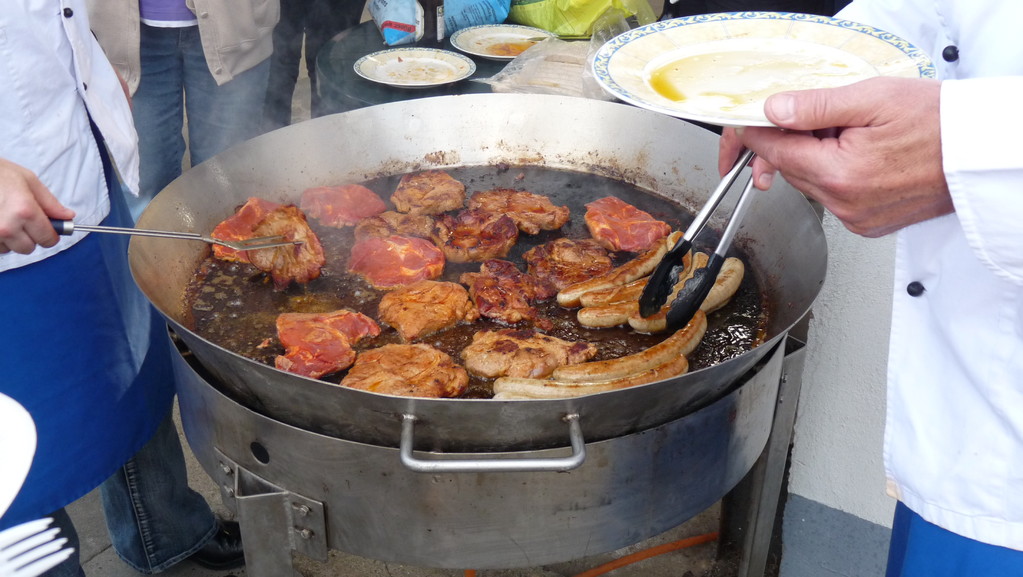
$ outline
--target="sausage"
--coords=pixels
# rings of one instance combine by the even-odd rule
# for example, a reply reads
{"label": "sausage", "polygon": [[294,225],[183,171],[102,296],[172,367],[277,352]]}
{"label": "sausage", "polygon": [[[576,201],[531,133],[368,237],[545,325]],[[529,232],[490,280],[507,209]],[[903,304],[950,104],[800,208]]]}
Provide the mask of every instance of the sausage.
{"label": "sausage", "polygon": [[724,261],[713,286],[701,305],[701,309],[705,312],[712,312],[726,305],[737,291],[744,277],[744,264],[739,258],[729,257]]}
{"label": "sausage", "polygon": [[680,375],[688,371],[688,360],[683,356],[679,356],[662,364],[635,374],[612,380],[587,382],[580,382],[504,377],[496,379],[494,383],[494,399],[554,399],[575,397],[594,393],[620,389],[653,382]]}
{"label": "sausage", "polygon": [[638,353],[608,360],[587,362],[562,366],[555,369],[551,378],[558,381],[583,382],[616,379],[648,370],[664,363],[678,356],[688,356],[700,343],[707,329],[707,317],[702,311],[698,311],[690,322],[660,343]]}
{"label": "sausage", "polygon": [[624,285],[595,290],[585,293],[580,296],[580,304],[584,307],[598,306],[629,301],[638,301],[650,277],[644,277]]}
{"label": "sausage", "polygon": [[[724,261],[713,286],[701,305],[700,310],[707,312],[711,312],[725,305],[732,297],[738,289],[744,276],[744,264],[739,258],[729,257]],[[654,334],[665,330],[667,313],[679,290],[685,281],[681,280],[676,285],[665,306],[657,313],[649,317],[642,317],[638,312],[629,317],[628,322],[633,329],[639,332]],[[699,258],[704,253],[696,253],[702,265],[706,266],[706,258]]]}
{"label": "sausage", "polygon": [[653,334],[665,331],[667,327],[666,318],[670,306],[683,286],[693,275],[695,270],[706,266],[710,257],[704,252],[696,252],[691,259],[691,266],[683,271],[666,300],[660,311],[648,317],[641,316],[638,311],[629,317],[628,324],[635,330],[642,333]]}
{"label": "sausage", "polygon": [[677,231],[670,234],[648,251],[618,267],[600,276],[565,287],[557,295],[557,303],[564,307],[575,307],[580,305],[580,296],[587,292],[623,285],[648,275],[654,270],[661,259],[667,252],[669,247],[673,247],[683,235]]}
{"label": "sausage", "polygon": [[580,325],[591,328],[606,328],[627,324],[632,314],[638,314],[639,308],[638,300],[629,301],[597,306],[581,308],[577,313],[577,319]]}

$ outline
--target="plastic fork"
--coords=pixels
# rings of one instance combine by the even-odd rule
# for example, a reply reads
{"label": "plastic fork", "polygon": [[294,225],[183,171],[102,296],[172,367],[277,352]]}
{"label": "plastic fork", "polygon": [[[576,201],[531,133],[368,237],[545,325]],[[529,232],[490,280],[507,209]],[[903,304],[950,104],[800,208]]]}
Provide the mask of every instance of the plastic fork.
{"label": "plastic fork", "polygon": [[59,235],[70,235],[77,231],[107,233],[201,241],[241,251],[246,251],[302,244],[302,241],[288,240],[282,235],[258,237],[241,240],[222,240],[194,233],[102,226],[78,225],[71,221],[57,220],[51,219],[51,223]]}
{"label": "plastic fork", "polygon": [[67,538],[56,539],[60,528],[50,526],[53,522],[52,518],[44,518],[12,527],[0,533],[0,575],[7,577],[36,577],[66,560],[75,550],[64,546],[67,542]]}

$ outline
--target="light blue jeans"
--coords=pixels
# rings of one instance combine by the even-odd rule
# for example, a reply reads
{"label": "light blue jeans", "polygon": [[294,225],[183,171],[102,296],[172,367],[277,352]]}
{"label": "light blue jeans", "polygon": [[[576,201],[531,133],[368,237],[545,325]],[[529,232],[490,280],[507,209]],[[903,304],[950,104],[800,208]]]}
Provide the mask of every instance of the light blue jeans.
{"label": "light blue jeans", "polygon": [[[100,487],[109,536],[118,556],[135,570],[145,574],[157,573],[167,569],[193,554],[214,536],[218,528],[214,515],[204,498],[188,486],[186,469],[179,438],[169,412],[151,440],[130,460]],[[61,509],[53,514],[55,525],[61,528],[61,536],[67,537],[75,552],[71,558],[46,573],[44,577],[82,577],[85,573],[80,569],[79,538],[65,510]]]}
{"label": "light blue jeans", "polygon": [[234,145],[261,133],[262,115],[270,64],[269,58],[222,85],[218,86],[207,65],[201,44],[198,26],[179,28],[160,28],[141,24],[141,80],[133,99],[133,115],[139,139],[140,159],[140,196],[127,198],[133,218],[137,219],[154,196],[182,173],[182,163],[186,149],[183,130],[187,116],[189,164],[195,166]]}

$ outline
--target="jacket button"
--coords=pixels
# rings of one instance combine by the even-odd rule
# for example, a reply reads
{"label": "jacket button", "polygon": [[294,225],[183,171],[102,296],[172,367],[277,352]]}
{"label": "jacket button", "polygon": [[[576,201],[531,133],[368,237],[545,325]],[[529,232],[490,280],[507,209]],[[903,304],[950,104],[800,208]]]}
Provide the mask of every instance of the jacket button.
{"label": "jacket button", "polygon": [[910,296],[915,297],[921,296],[926,290],[922,283],[914,281],[907,285],[907,292]]}
{"label": "jacket button", "polygon": [[68,18],[72,17],[74,13],[72,9],[66,6],[63,10],[63,16],[67,18]]}
{"label": "jacket button", "polygon": [[947,62],[956,62],[959,58],[959,52],[958,48],[954,45],[949,45],[943,49],[942,54],[942,58]]}

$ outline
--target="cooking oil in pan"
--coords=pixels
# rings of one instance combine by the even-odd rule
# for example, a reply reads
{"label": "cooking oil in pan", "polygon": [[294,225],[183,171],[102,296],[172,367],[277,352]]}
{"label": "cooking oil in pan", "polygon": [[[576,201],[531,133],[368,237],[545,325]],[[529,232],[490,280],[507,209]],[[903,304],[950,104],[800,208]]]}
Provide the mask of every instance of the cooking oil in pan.
{"label": "cooking oil in pan", "polygon": [[[305,285],[294,284],[284,291],[274,290],[271,280],[251,265],[221,261],[210,256],[198,269],[185,297],[193,316],[191,329],[206,340],[251,359],[273,366],[275,357],[285,352],[276,337],[276,317],[283,312],[325,312],[346,308],[375,318],[382,293],[357,276],[346,273],[347,256],[354,241],[353,228],[323,227],[311,218],[309,223],[320,239],[328,259],[320,277]],[[586,173],[531,167],[486,166],[451,169],[447,172],[466,185],[467,194],[498,187],[520,189],[549,196],[556,206],[568,205],[573,217],[560,231],[544,231],[534,236],[522,234],[507,258],[525,272],[522,254],[536,246],[560,237],[586,238],[590,235],[583,219],[586,203],[608,195],[616,196],[670,224],[674,229],[683,229],[691,218],[677,203],[614,179]],[[741,286],[730,304],[708,316],[708,330],[700,346],[689,356],[691,371],[737,357],[762,341],[766,317],[760,289],[749,267]],[[627,327],[595,329],[580,326],[575,318],[576,310],[563,308],[553,300],[536,304],[540,316],[551,321],[553,328],[544,332],[565,340],[594,342],[601,351],[594,360],[614,358],[641,351],[663,340],[666,335],[643,335]],[[508,328],[503,324],[483,317],[470,325],[461,324],[425,337],[420,341],[432,345],[458,360],[460,351],[471,343],[473,335],[480,330]],[[395,175],[362,182],[387,202],[402,175]],[[360,341],[356,350],[364,350],[401,341],[395,330],[383,325],[380,336]],[[457,282],[462,273],[478,271],[479,263],[447,263],[442,280]],[[492,394],[492,380],[472,377],[466,398],[489,398]],[[323,380],[336,383],[343,377],[343,372],[323,376]],[[635,255],[624,253],[614,255],[617,266]],[[705,233],[707,244],[717,241]]]}

